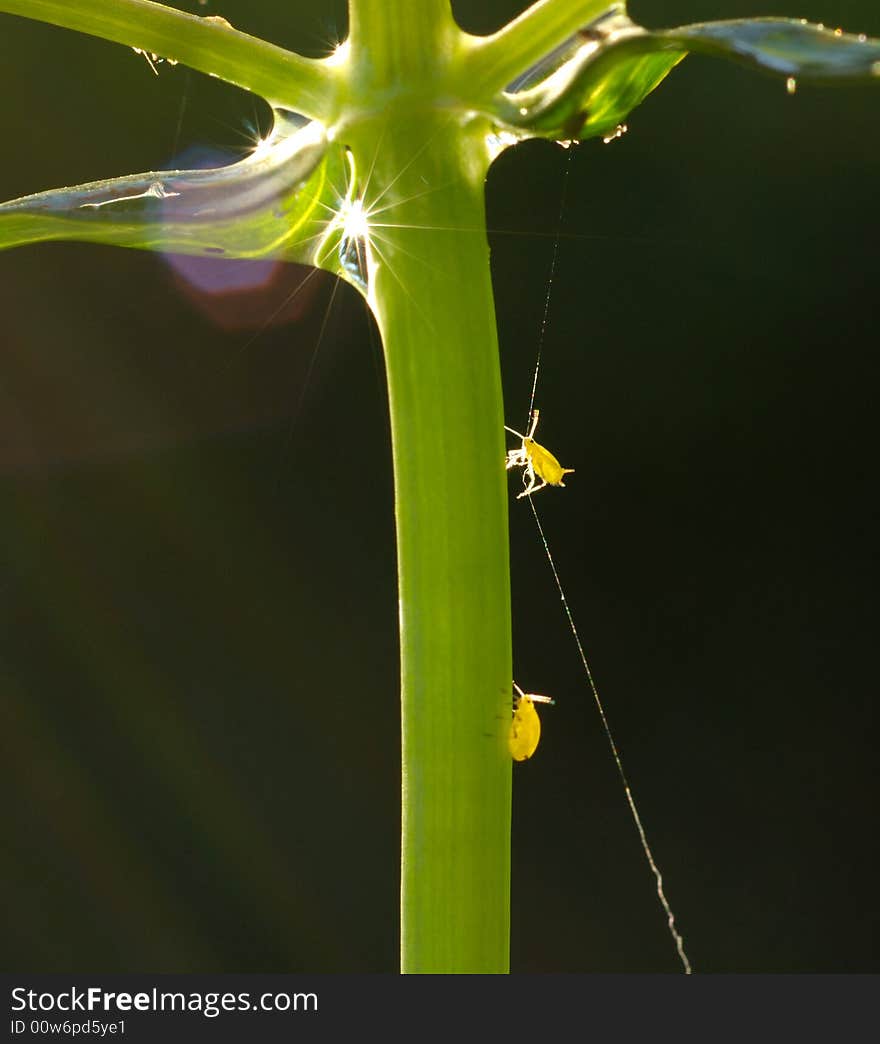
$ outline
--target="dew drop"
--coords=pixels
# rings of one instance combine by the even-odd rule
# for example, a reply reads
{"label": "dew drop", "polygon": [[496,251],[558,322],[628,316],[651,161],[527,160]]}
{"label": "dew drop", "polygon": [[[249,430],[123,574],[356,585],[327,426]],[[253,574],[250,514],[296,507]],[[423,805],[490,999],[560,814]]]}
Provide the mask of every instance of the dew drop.
{"label": "dew drop", "polygon": [[366,258],[367,248],[365,236],[354,234],[343,234],[338,246],[337,255],[339,263],[352,282],[353,282],[365,292],[368,286],[367,273],[367,262]]}
{"label": "dew drop", "polygon": [[788,77],[786,81],[786,90],[789,95],[795,95],[797,88],[797,82],[795,77]]}
{"label": "dew drop", "polygon": [[629,127],[625,124],[619,124],[612,133],[603,137],[603,143],[608,144],[615,140],[623,137],[623,135],[627,133]]}

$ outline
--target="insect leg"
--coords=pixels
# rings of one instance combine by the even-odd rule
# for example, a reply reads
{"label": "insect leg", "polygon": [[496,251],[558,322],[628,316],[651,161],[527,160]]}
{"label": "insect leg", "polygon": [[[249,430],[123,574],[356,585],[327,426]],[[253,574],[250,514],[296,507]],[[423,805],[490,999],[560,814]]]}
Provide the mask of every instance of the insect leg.
{"label": "insect leg", "polygon": [[532,460],[527,454],[524,464],[523,483],[526,487],[522,494],[518,494],[518,499],[529,494],[535,489],[537,479]]}
{"label": "insect leg", "polygon": [[535,484],[534,476],[532,481],[523,492],[518,495],[517,499],[521,499],[524,497],[529,496],[543,488],[548,484],[546,480],[542,480],[539,484]]}
{"label": "insect leg", "polygon": [[512,468],[525,465],[526,461],[526,457],[522,448],[508,451],[506,459],[506,470],[510,470]]}

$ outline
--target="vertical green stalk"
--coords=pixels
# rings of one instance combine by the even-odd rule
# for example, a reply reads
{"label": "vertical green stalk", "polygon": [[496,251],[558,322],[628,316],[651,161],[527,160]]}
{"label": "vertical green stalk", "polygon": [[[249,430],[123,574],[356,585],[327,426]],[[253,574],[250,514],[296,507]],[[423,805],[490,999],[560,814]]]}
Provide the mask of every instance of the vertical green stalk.
{"label": "vertical green stalk", "polygon": [[426,73],[440,65],[448,47],[460,39],[461,34],[452,17],[450,0],[405,0],[349,0],[349,41],[354,52],[359,52],[360,76],[368,66],[377,81],[404,83],[408,89],[426,77]]}
{"label": "vertical green stalk", "polygon": [[[376,185],[394,185],[390,209],[376,218],[371,296],[384,342],[394,453],[401,631],[403,812],[401,904],[403,972],[504,972],[509,959],[510,758],[505,745],[510,718],[510,621],[503,421],[497,340],[483,208],[482,172],[462,159],[483,143],[466,143],[449,123],[426,127],[423,119],[404,134],[398,117],[385,133],[374,171]],[[375,127],[368,150],[355,149],[362,170],[375,160]]]}
{"label": "vertical green stalk", "polygon": [[[369,299],[381,330],[386,362],[393,445],[399,584],[402,692],[402,765],[401,966],[404,973],[507,972],[509,963],[511,760],[506,746],[511,714],[510,599],[502,395],[484,206],[487,120],[441,108],[438,87],[462,43],[447,0],[424,0],[415,13],[410,0],[350,0],[350,105],[343,136],[354,156],[359,189],[369,221]],[[357,112],[358,98],[374,99],[368,111]]]}
{"label": "vertical green stalk", "polygon": [[[415,285],[400,286],[391,272],[378,272],[374,291],[386,355],[394,452],[400,605],[402,688],[402,971],[501,972],[508,969],[511,763],[506,744],[510,718],[511,658],[506,486],[503,465],[503,416],[495,319],[484,230],[483,183],[468,184],[454,147],[437,147],[433,183],[453,175],[461,180],[440,199],[414,206],[423,226],[479,229],[464,238],[442,232],[399,231],[407,250],[424,260]],[[397,244],[382,243],[393,267]]]}
{"label": "vertical green stalk", "polygon": [[[506,743],[511,713],[511,669],[507,502],[499,361],[484,214],[485,158],[482,130],[464,129],[448,117],[406,119],[395,113],[381,132],[372,120],[362,136],[350,134],[359,171],[372,171],[371,185],[386,186],[371,228],[372,256],[370,298],[381,329],[386,361],[393,443],[399,580],[402,688],[402,971],[407,972],[503,972],[508,969],[511,763]],[[376,192],[367,187],[367,209]]]}

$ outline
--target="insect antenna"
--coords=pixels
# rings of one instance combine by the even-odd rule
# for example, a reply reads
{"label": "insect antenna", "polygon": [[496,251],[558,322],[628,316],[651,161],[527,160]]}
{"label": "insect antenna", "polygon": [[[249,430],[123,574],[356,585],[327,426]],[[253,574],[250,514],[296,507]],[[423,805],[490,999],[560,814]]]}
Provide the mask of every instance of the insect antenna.
{"label": "insect antenna", "polygon": [[552,697],[531,693],[525,693],[514,680],[513,685],[520,699],[528,698],[533,702],[538,702],[550,705],[555,705],[555,701]]}

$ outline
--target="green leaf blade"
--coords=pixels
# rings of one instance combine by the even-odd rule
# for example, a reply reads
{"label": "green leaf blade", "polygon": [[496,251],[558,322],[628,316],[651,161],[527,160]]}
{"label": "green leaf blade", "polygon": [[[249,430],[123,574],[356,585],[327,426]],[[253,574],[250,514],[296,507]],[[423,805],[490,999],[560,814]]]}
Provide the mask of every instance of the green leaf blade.
{"label": "green leaf blade", "polygon": [[277,113],[273,135],[248,157],[229,166],[203,170],[150,172],[39,193],[0,205],[0,250],[48,240],[73,240],[192,255],[213,255],[241,259],[274,259],[314,264],[345,185],[344,153],[339,147],[329,146],[319,124],[298,125],[285,114]]}
{"label": "green leaf blade", "polygon": [[865,82],[880,79],[880,40],[855,35],[798,20],[771,18],[751,19],[695,24],[657,34],[662,39],[690,51],[733,59],[752,67],[774,74],[818,83]]}
{"label": "green leaf blade", "polygon": [[828,84],[880,82],[880,40],[813,25],[802,20],[763,18],[695,24],[667,30],[645,30],[618,11],[612,11],[579,32],[541,81],[525,90],[503,94],[495,109],[502,122],[522,133],[553,138],[583,139],[612,133],[689,52],[724,58],[773,75],[806,82]]}
{"label": "green leaf blade", "polygon": [[610,134],[625,121],[629,115],[666,77],[679,62],[686,56],[684,52],[662,52],[633,57],[621,63],[600,79],[585,96],[582,110],[587,116],[574,137],[581,139]]}

